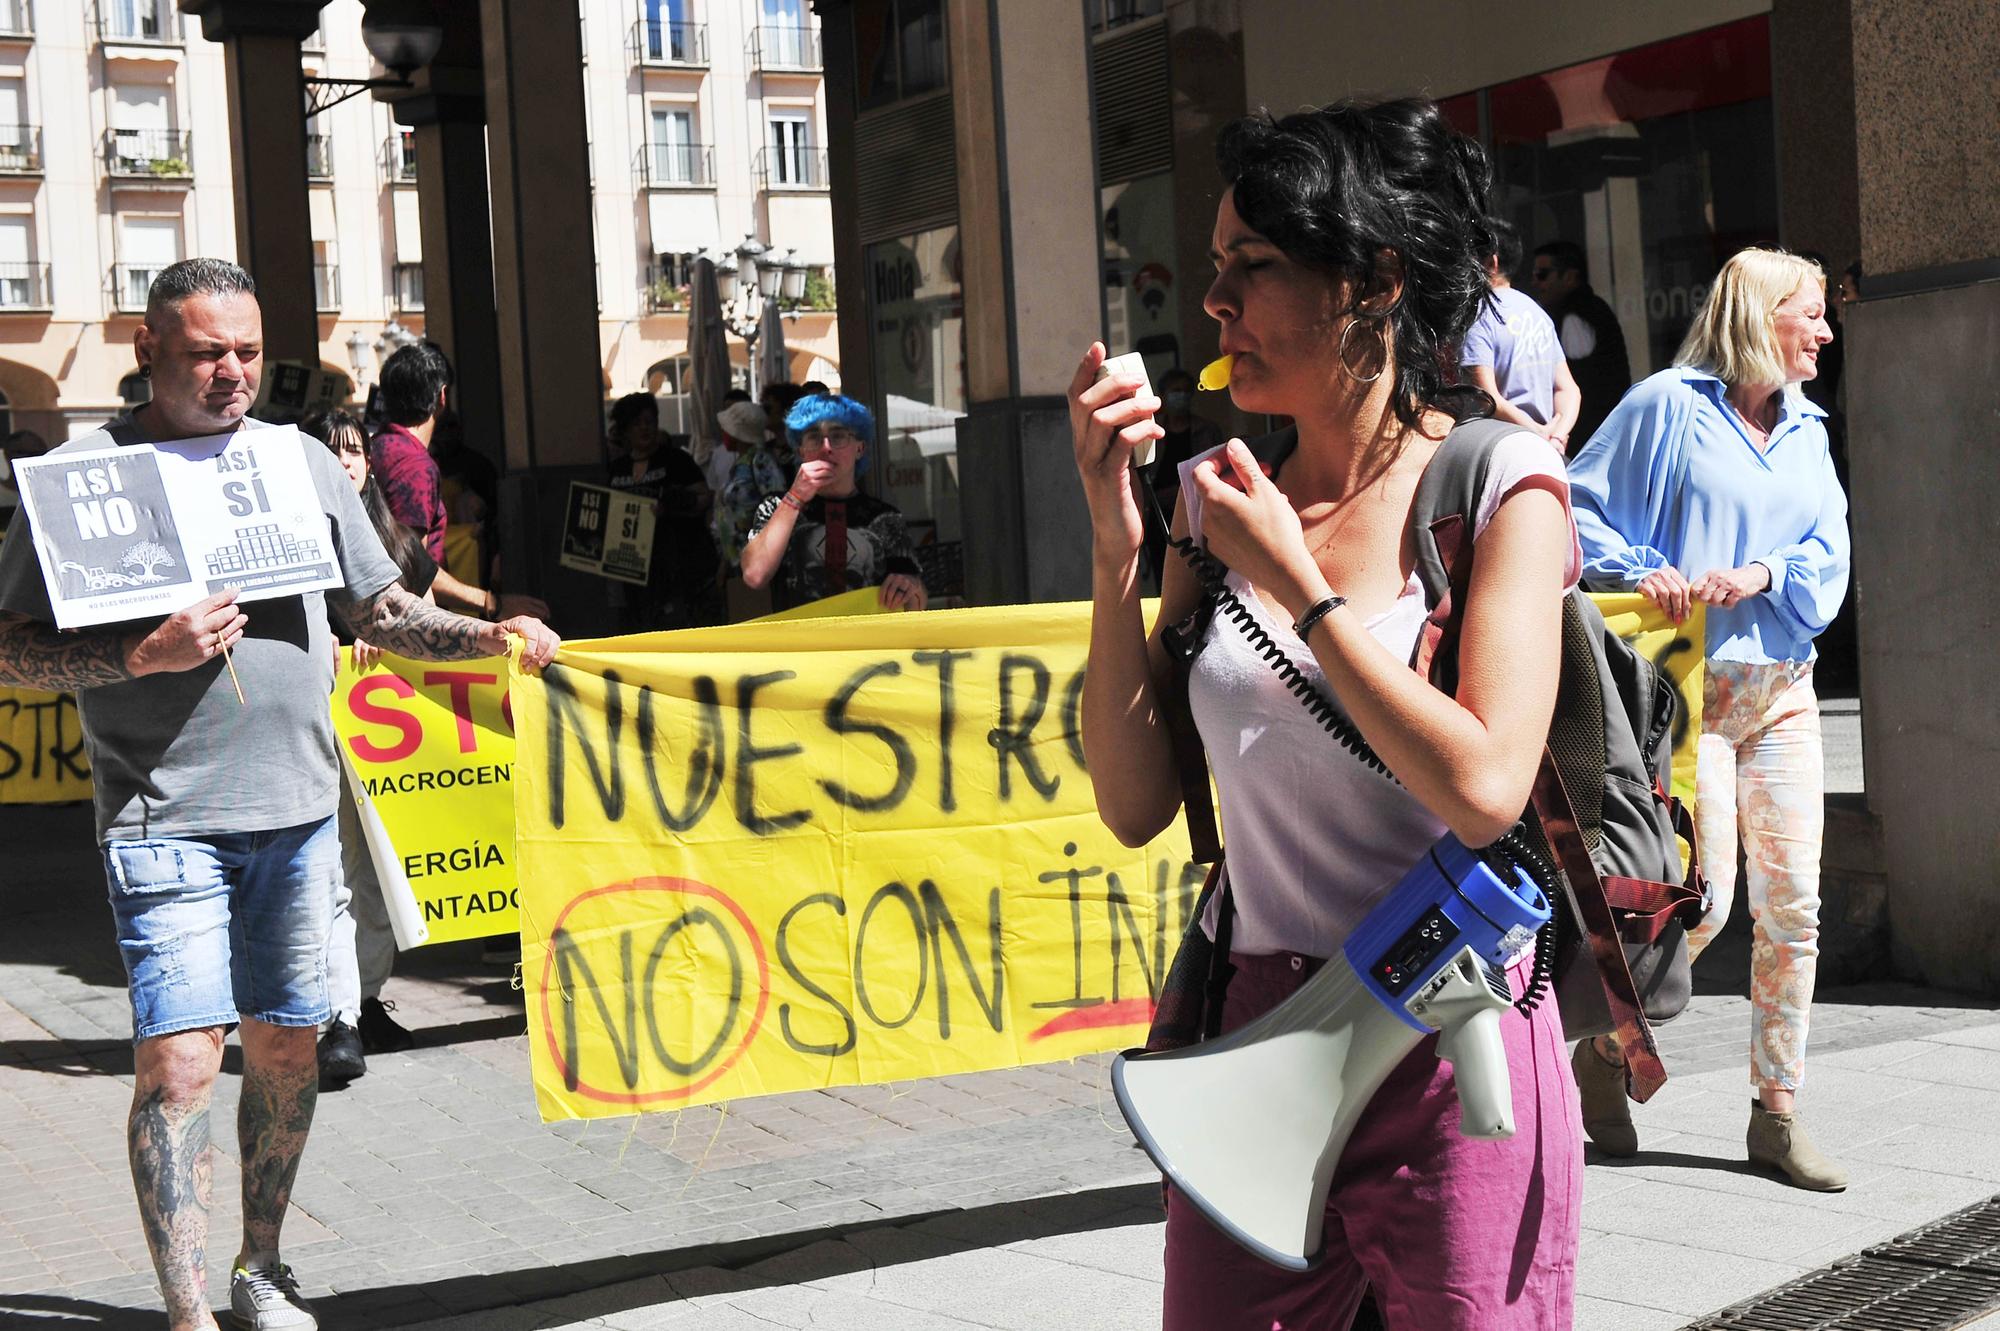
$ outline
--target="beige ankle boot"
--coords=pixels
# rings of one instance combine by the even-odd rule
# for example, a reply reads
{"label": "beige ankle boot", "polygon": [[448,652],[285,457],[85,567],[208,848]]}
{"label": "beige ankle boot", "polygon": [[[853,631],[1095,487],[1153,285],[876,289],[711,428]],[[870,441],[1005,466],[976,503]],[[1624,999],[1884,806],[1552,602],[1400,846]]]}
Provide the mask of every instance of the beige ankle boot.
{"label": "beige ankle boot", "polygon": [[1746,1138],[1749,1161],[1781,1171],[1792,1185],[1806,1190],[1828,1192],[1844,1190],[1848,1182],[1846,1171],[1827,1158],[1813,1145],[1799,1121],[1796,1111],[1775,1114],[1754,1100]]}
{"label": "beige ankle boot", "polygon": [[1638,1150],[1636,1130],[1631,1117],[1623,1064],[1609,1061],[1598,1052],[1594,1040],[1586,1038],[1578,1044],[1572,1058],[1573,1073],[1580,1093],[1582,1124],[1587,1135],[1604,1155],[1621,1158],[1634,1156]]}

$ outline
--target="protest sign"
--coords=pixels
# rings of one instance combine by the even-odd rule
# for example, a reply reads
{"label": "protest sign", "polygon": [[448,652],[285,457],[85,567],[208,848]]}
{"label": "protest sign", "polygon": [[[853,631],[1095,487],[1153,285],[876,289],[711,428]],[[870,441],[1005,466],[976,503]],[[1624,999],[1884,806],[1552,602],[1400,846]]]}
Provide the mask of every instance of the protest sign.
{"label": "protest sign", "polygon": [[212,593],[233,586],[245,602],[342,586],[328,523],[295,428],[275,427],[174,442],[58,452],[15,463],[22,501],[32,522],[34,542],[58,627],[73,628],[170,614]]}
{"label": "protest sign", "polygon": [[[749,625],[666,634],[566,651],[543,675],[514,677],[523,757],[515,785],[533,1077],[544,1118],[603,1116],[758,1094],[1009,1066],[1128,1046],[1139,1041],[1201,881],[1179,824],[1143,851],[1121,848],[1097,821],[1077,730],[1089,606],[1049,606]],[[1696,708],[1675,734],[1676,787],[1690,782],[1699,721],[1701,623],[1674,626],[1635,597],[1602,599]]]}
{"label": "protest sign", "polygon": [[[384,655],[380,667],[357,675],[348,649],[343,654],[333,698],[334,727],[362,793],[368,797],[393,849],[396,870],[407,881],[431,943],[510,933],[517,927],[514,816],[510,787],[513,778],[515,743],[507,690],[507,662],[497,659],[440,665]],[[391,875],[383,874],[385,896],[392,888]]]}
{"label": "protest sign", "polygon": [[572,480],[565,515],[559,565],[624,582],[643,585],[648,581],[656,524],[657,504],[646,496]]}
{"label": "protest sign", "polygon": [[91,775],[75,700],[72,696],[0,687],[0,804],[42,804],[87,799],[92,795]]}
{"label": "protest sign", "polygon": [[515,770],[524,968],[537,1098],[545,1118],[612,1115],[778,1091],[909,1078],[1066,1058],[1138,1042],[1202,881],[1179,823],[1144,849],[1122,848],[1098,820],[1078,735],[1089,606],[1073,604],[749,624],[648,636],[643,653],[600,641],[512,684],[523,761]]}

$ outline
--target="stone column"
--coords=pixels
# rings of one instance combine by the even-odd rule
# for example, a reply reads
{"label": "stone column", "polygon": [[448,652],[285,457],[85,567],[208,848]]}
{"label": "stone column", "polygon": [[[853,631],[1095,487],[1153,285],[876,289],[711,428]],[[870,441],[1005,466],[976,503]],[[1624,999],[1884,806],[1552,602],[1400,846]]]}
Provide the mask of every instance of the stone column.
{"label": "stone column", "polygon": [[200,17],[204,38],[224,44],[239,261],[258,283],[267,357],[319,365],[320,358],[305,148],[305,119],[300,47],[318,24],[323,0],[180,0],[182,12]]}
{"label": "stone column", "polygon": [[1894,961],[1901,973],[1944,988],[2000,994],[2000,916],[1994,912],[1992,886],[2000,877],[2000,848],[1990,801],[1992,757],[2000,748],[2000,708],[1994,702],[1992,644],[2000,628],[2000,587],[1990,575],[1993,514],[2000,509],[2000,468],[1994,467],[1993,422],[2000,417],[2000,192],[2000,104],[1992,97],[1992,71],[2000,62],[2000,11],[1986,0],[1851,0],[1853,99],[1864,300],[1848,316],[1847,382],[1856,570],[1866,591],[1860,626],[1868,801],[1882,819]]}
{"label": "stone column", "polygon": [[457,372],[453,404],[462,419],[466,443],[503,471],[508,465],[503,418],[488,182],[484,60],[479,0],[453,0],[440,16],[447,34],[436,58],[414,77],[415,89],[390,98],[395,120],[413,128],[423,257],[426,335],[443,348]]}
{"label": "stone column", "polygon": [[1065,393],[1078,355],[1103,327],[1098,207],[1093,161],[1088,42],[1081,8],[1067,0],[954,0],[947,21],[958,145],[959,235],[964,287],[969,410],[958,426],[961,492],[978,498],[962,514],[969,599],[985,604],[1087,597],[1090,589],[1090,528],[1072,460]]}
{"label": "stone column", "polygon": [[569,479],[603,479],[603,400],[579,14],[575,6],[538,0],[480,0],[491,204],[495,346],[505,444],[503,574],[510,589],[532,591],[563,607],[562,628],[571,633],[587,630],[602,613],[604,581],[559,569],[560,524]]}
{"label": "stone column", "polygon": [[508,468],[600,463],[603,399],[579,18],[575,7],[532,0],[481,0],[483,34],[498,346]]}

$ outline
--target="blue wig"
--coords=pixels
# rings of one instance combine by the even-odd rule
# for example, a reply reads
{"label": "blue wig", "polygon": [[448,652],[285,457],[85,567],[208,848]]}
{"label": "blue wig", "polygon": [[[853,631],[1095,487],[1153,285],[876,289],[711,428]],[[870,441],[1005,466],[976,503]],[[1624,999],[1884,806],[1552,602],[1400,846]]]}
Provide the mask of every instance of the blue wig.
{"label": "blue wig", "polygon": [[856,399],[836,394],[816,394],[800,399],[791,409],[784,422],[789,440],[795,451],[801,446],[804,432],[817,425],[830,424],[841,426],[855,433],[865,445],[872,446],[875,441],[874,418],[868,407]]}

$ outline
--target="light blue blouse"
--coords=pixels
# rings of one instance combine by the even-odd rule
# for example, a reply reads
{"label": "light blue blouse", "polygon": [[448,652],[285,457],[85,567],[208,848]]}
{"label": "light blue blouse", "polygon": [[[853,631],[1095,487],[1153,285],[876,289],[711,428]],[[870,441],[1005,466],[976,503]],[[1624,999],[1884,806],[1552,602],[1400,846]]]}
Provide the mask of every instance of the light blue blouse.
{"label": "light blue blouse", "polygon": [[1730,608],[1707,607],[1707,657],[1715,660],[1763,664],[1814,659],[1813,639],[1829,625],[1846,595],[1850,562],[1847,503],[1833,469],[1823,410],[1795,392],[1786,392],[1767,451],[1760,453],[1724,397],[1725,385],[1712,374],[1676,366],[1652,375],[1632,388],[1569,465],[1572,506],[1584,554],[1586,582],[1634,587],[1647,573],[1671,565],[1692,580],[1705,572],[1760,563],[1771,572],[1771,588]]}

